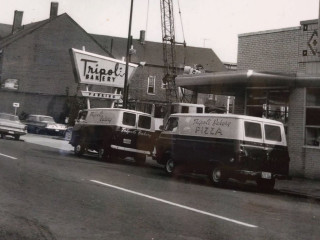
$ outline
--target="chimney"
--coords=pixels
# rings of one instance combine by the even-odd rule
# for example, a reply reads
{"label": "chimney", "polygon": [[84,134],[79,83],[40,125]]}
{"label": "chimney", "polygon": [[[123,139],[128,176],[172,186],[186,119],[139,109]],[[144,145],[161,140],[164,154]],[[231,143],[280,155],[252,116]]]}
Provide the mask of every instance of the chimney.
{"label": "chimney", "polygon": [[55,18],[53,17],[57,17],[58,13],[58,2],[51,2],[50,15],[50,19]]}
{"label": "chimney", "polygon": [[12,29],[12,33],[16,32],[18,29],[22,27],[22,22],[23,12],[21,11],[17,11],[17,9],[14,13],[14,19]]}
{"label": "chimney", "polygon": [[141,30],[140,33],[140,43],[143,44],[145,43],[145,34],[146,34],[145,30]]}

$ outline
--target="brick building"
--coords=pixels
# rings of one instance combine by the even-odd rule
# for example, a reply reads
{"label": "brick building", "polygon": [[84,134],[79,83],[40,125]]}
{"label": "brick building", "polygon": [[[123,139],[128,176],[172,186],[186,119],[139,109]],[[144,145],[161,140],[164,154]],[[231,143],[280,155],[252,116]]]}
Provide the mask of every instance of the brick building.
{"label": "brick building", "polygon": [[[132,39],[132,48],[134,53],[130,55],[130,62],[140,65],[133,76],[129,85],[129,100],[134,101],[163,103],[167,101],[166,96],[166,89],[162,80],[166,73],[166,68],[164,67],[163,54],[163,48],[162,43],[146,41],[144,37],[146,32],[140,30],[140,39]],[[179,44],[176,48],[176,65],[178,74],[183,74],[185,65],[193,68],[196,66],[201,66],[205,72],[212,72],[225,71],[226,69],[224,65],[213,51],[212,49],[195,47],[190,46],[184,47]],[[107,50],[118,59],[123,59],[126,54],[127,39],[123,38],[93,34],[92,36]],[[144,66],[140,66],[142,62]]]}
{"label": "brick building", "polygon": [[51,14],[49,19],[42,21],[21,26],[23,12],[15,11],[15,16],[14,23],[9,32],[6,33],[5,29],[9,30],[6,25],[3,29],[2,36],[7,35],[0,40],[0,75],[1,79],[0,100],[0,110],[6,112],[13,112],[13,102],[20,103],[19,113],[47,114],[53,116],[58,120],[65,110],[68,98],[77,95],[80,86],[75,82],[69,51],[71,47],[81,49],[84,45],[87,51],[107,56],[111,56],[92,36],[85,31],[66,13],[61,15],[57,16],[57,7],[53,4],[51,10]]}
{"label": "brick building", "polygon": [[302,21],[298,27],[243,34],[239,34],[237,71],[231,72],[224,72],[202,75],[197,78],[198,86],[194,85],[190,76],[182,76],[177,79],[178,85],[192,89],[196,88],[201,92],[230,95],[235,96],[235,113],[275,119],[283,122],[286,127],[289,152],[291,160],[290,167],[290,173],[295,176],[320,179],[320,66],[318,28],[318,19],[310,21]]}
{"label": "brick building", "polygon": [[[58,3],[51,3],[50,18],[39,22],[28,24],[21,26],[23,13],[16,10],[13,25],[0,24],[0,78],[1,82],[0,95],[0,111],[9,112],[15,112],[12,106],[15,101],[21,104],[17,114],[23,113],[44,114],[54,116],[56,120],[62,119],[70,110],[70,97],[81,96],[80,89],[84,90],[84,86],[76,84],[69,52],[70,48],[82,49],[84,46],[86,51],[101,55],[112,57],[121,60],[126,54],[127,39],[114,37],[89,34],[83,29],[66,13],[58,15]],[[142,34],[140,39],[134,39],[132,44],[137,53],[131,55],[131,62],[139,64],[145,62],[137,70],[129,85],[129,98],[134,101],[159,102],[165,102],[165,89],[162,84],[162,80],[165,74],[162,51],[162,43],[145,41]],[[208,71],[225,71],[225,66],[211,49],[191,47],[177,47],[177,62],[178,70],[181,74],[185,65],[201,65]],[[111,107],[112,100],[91,100],[91,107]],[[96,86],[91,86],[91,91],[108,92],[114,92],[115,89],[103,88]]]}

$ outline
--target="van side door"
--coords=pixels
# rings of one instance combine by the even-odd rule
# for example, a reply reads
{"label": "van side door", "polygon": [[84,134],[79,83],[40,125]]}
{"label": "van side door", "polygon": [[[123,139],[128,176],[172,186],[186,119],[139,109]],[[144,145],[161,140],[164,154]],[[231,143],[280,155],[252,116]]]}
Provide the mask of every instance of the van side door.
{"label": "van side door", "polygon": [[142,115],[138,115],[137,124],[136,146],[136,149],[147,151],[149,151],[151,153],[154,147],[154,132],[152,129],[152,120],[153,120],[151,116]]}
{"label": "van side door", "polygon": [[269,172],[279,174],[288,175],[289,169],[289,157],[288,150],[286,144],[286,140],[283,126],[266,123],[264,123],[264,137],[266,156],[266,167]]}
{"label": "van side door", "polygon": [[137,132],[136,127],[137,114],[130,112],[123,112],[122,115],[119,119],[120,122],[117,125],[114,132],[112,143],[112,145],[116,145],[114,146],[119,147],[123,150],[127,149],[125,148],[135,149],[136,145]]}
{"label": "van side door", "polygon": [[244,162],[242,164],[243,170],[255,171],[259,171],[262,170],[266,157],[263,139],[262,123],[254,121],[244,120],[244,139],[242,147],[244,152],[246,153],[246,157]]}
{"label": "van side door", "polygon": [[176,161],[175,157],[176,153],[176,141],[178,129],[178,123],[179,119],[176,117],[169,117],[164,128],[156,142],[156,147],[157,161],[162,164],[164,164],[166,160],[167,155],[170,154]]}

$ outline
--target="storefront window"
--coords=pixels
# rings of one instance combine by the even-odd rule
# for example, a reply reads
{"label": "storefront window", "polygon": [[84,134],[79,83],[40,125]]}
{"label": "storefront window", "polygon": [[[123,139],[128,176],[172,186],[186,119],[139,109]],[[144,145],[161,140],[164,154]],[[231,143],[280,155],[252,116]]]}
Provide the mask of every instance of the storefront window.
{"label": "storefront window", "polygon": [[252,89],[248,88],[247,90],[246,113],[246,115],[266,118],[276,120],[286,124],[288,120],[288,116],[289,108],[288,106],[289,102],[289,89]]}
{"label": "storefront window", "polygon": [[305,140],[305,144],[309,146],[320,146],[320,88],[307,88],[306,93],[306,118],[305,125],[306,123]]}

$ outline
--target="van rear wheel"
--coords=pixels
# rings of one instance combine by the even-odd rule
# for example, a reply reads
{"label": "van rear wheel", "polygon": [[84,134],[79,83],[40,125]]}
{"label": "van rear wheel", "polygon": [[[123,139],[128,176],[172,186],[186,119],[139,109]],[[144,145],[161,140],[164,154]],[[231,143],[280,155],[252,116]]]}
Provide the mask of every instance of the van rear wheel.
{"label": "van rear wheel", "polygon": [[136,154],[134,158],[137,165],[144,165],[146,162],[146,155],[142,154]]}
{"label": "van rear wheel", "polygon": [[214,186],[221,186],[227,182],[228,178],[225,170],[220,166],[216,166],[212,168],[210,172],[209,177],[212,182]]}
{"label": "van rear wheel", "polygon": [[74,154],[79,157],[83,155],[85,151],[85,147],[84,144],[77,144],[74,148]]}
{"label": "van rear wheel", "polygon": [[260,178],[256,180],[257,185],[259,190],[266,192],[268,192],[273,191],[275,184],[275,179],[262,179]]}
{"label": "van rear wheel", "polygon": [[102,148],[104,147],[102,147],[98,149],[98,160],[107,162],[111,162],[112,160],[112,152],[110,148],[106,147]]}
{"label": "van rear wheel", "polygon": [[175,168],[175,163],[173,159],[172,158],[168,158],[165,165],[165,170],[167,174],[167,175],[172,176],[173,176],[173,175]]}

